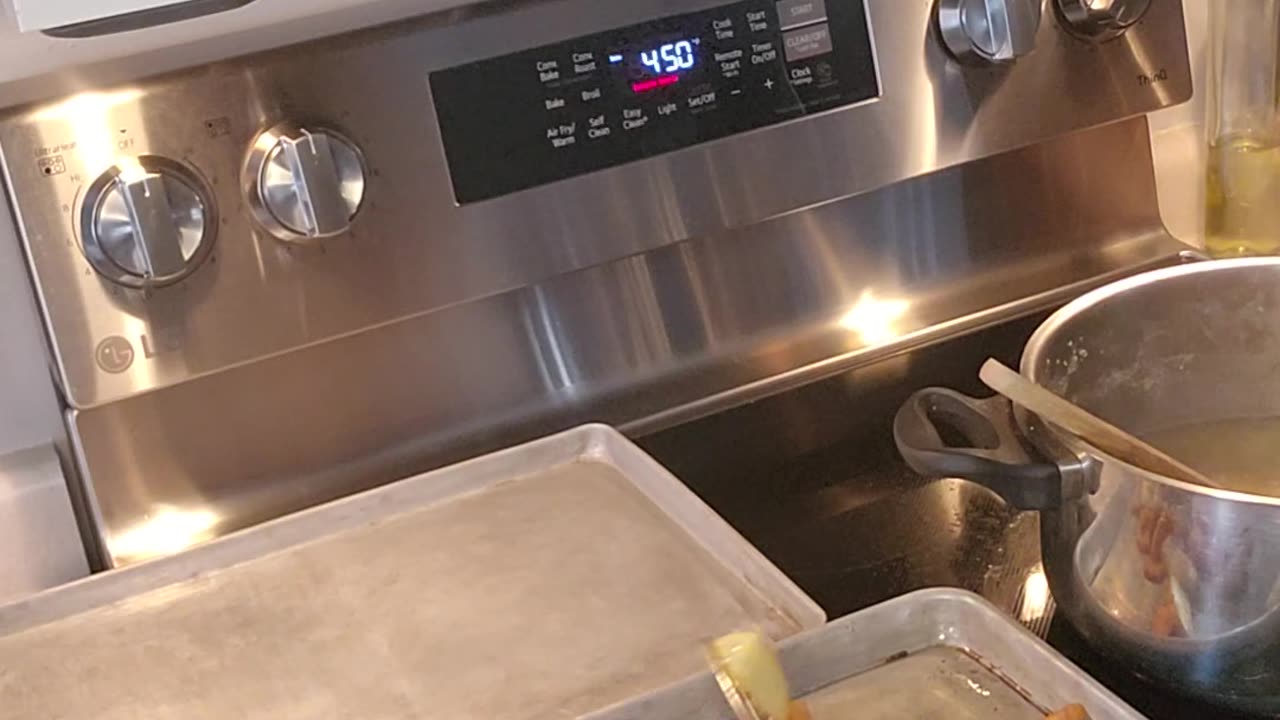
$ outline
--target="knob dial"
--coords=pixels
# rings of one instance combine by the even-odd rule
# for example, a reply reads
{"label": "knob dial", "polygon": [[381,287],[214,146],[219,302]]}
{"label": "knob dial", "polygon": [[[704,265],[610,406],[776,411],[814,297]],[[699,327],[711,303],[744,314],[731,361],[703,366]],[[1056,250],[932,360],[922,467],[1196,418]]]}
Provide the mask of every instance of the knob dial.
{"label": "knob dial", "polygon": [[216,225],[210,191],[195,172],[178,162],[155,156],[144,156],[115,165],[95,180],[87,190],[81,213],[81,236],[86,256],[98,274],[121,285],[137,288],[160,287],[178,282],[195,271],[211,251],[216,233]]}
{"label": "knob dial", "polygon": [[337,132],[328,129],[281,125],[261,134],[252,148],[245,172],[244,185],[256,217],[267,230],[280,239],[288,241],[302,241],[339,235],[349,229],[364,200],[366,188],[366,178],[363,160],[355,144]]}
{"label": "knob dial", "polygon": [[967,63],[1007,63],[1031,52],[1034,48],[1042,16],[1042,0],[940,0],[938,17],[944,44],[957,59]]}
{"label": "knob dial", "polygon": [[1140,20],[1150,7],[1152,0],[1057,0],[1062,17],[1067,27],[1077,34],[1096,40],[1108,40],[1120,35]]}

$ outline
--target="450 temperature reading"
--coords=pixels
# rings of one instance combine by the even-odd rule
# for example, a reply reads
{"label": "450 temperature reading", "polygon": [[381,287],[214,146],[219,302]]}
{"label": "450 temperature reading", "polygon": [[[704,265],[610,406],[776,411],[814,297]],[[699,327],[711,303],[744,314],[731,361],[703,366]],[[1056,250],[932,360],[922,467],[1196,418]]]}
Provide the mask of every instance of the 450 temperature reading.
{"label": "450 temperature reading", "polygon": [[664,44],[655,49],[640,52],[640,58],[643,65],[656,73],[674,73],[693,68],[696,63],[696,58],[694,46],[697,41],[681,40],[676,42]]}

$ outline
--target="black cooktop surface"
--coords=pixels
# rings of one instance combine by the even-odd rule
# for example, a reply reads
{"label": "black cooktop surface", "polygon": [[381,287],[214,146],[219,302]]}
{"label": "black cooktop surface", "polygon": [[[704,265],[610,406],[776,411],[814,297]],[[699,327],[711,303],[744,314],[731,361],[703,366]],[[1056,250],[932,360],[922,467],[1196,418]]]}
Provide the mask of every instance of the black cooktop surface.
{"label": "black cooktop surface", "polygon": [[892,359],[779,396],[642,439],[640,443],[733,524],[835,618],[923,587],[950,586],[974,590],[1020,619],[1059,650],[1153,720],[1245,717],[1195,702],[1152,685],[1094,653],[1073,630],[1027,590],[1040,581],[1038,517],[1014,512],[988,491],[963,481],[923,481],[903,465],[892,444],[892,415],[908,395],[923,386],[938,384],[977,394],[977,369],[985,358],[993,355],[1013,365],[1023,342],[1040,319],[1033,318]]}

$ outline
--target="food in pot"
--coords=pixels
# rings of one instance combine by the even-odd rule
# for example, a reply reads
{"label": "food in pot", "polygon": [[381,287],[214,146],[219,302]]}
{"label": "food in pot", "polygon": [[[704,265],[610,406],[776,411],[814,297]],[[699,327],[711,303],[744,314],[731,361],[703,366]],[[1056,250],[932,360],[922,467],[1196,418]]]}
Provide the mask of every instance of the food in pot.
{"label": "food in pot", "polygon": [[1047,716],[1046,720],[1090,720],[1090,717],[1084,707],[1078,704],[1073,704]]}
{"label": "food in pot", "polygon": [[1158,505],[1145,504],[1137,506],[1134,511],[1138,519],[1136,541],[1139,552],[1143,557],[1143,574],[1147,581],[1153,584],[1162,584],[1168,580],[1168,569],[1164,552],[1165,544],[1176,530],[1176,524],[1171,514],[1164,508]]}
{"label": "food in pot", "polygon": [[1143,435],[1143,439],[1175,457],[1194,462],[1195,467],[1209,475],[1228,490],[1280,497],[1280,476],[1273,471],[1280,461],[1280,445],[1275,441],[1280,435],[1280,418],[1237,418],[1187,424]]}

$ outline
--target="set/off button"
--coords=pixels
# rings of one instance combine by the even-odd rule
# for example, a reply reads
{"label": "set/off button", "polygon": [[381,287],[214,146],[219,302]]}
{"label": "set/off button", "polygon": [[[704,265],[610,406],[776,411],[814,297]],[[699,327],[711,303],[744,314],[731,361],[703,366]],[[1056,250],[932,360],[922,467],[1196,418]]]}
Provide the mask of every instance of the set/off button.
{"label": "set/off button", "polygon": [[776,3],[781,29],[786,30],[822,21],[827,19],[825,0],[782,0]]}

